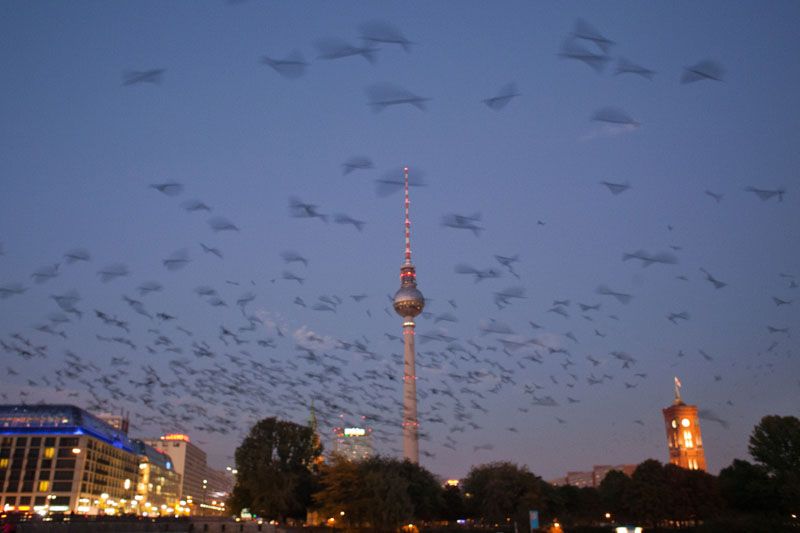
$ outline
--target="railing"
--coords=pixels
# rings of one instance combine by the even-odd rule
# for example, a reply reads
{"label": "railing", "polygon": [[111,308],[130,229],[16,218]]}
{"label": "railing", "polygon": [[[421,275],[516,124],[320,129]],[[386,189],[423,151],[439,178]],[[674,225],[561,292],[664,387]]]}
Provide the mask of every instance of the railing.
{"label": "railing", "polygon": [[254,521],[248,521],[236,522],[232,520],[206,520],[198,519],[166,521],[132,520],[80,520],[64,522],[24,522],[17,525],[17,533],[162,533],[166,532],[175,533],[276,533],[275,527],[267,524],[259,524]]}

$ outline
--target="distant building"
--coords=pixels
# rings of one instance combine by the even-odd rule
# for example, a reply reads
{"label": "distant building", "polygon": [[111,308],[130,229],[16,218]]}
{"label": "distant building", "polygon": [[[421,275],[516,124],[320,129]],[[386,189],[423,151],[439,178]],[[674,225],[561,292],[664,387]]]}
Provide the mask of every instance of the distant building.
{"label": "distant building", "polygon": [[205,483],[206,487],[205,491],[206,497],[206,510],[210,513],[214,511],[221,513],[225,512],[225,503],[232,492],[234,484],[234,479],[231,473],[223,470],[217,470],[207,466],[206,472]]}
{"label": "distant building", "polygon": [[172,460],[175,471],[181,475],[180,499],[186,502],[189,507],[193,509],[192,514],[202,514],[202,509],[208,499],[208,489],[206,453],[198,447],[190,442],[189,436],[184,434],[166,434],[157,439],[144,439],[144,442],[159,451],[166,453]]}
{"label": "distant building", "polygon": [[181,482],[181,475],[175,470],[169,455],[150,446],[139,440],[133,440],[134,445],[139,456],[138,475],[135,498],[138,514],[145,516],[165,516],[183,514],[188,508],[185,504],[181,504],[180,496]]}
{"label": "distant building", "polygon": [[362,460],[371,457],[373,453],[372,430],[368,428],[352,427],[334,428],[333,452],[353,461]]}
{"label": "distant building", "polygon": [[5,511],[29,511],[45,513],[117,514],[136,512],[135,494],[139,462],[135,444],[122,432],[112,427],[90,413],[72,405],[2,405],[0,411],[0,504]]}
{"label": "distant building", "polygon": [[706,470],[706,464],[698,414],[697,406],[685,404],[681,398],[680,390],[681,386],[680,382],[676,376],[675,381],[675,397],[672,405],[662,410],[664,417],[670,463],[691,470]]}
{"label": "distant building", "polygon": [[621,465],[594,465],[592,471],[569,471],[565,477],[555,479],[550,481],[550,484],[558,486],[569,485],[582,488],[588,487],[591,488],[598,488],[604,479],[610,471],[615,470],[620,471],[629,476],[631,476],[637,465],[633,464],[625,464]]}

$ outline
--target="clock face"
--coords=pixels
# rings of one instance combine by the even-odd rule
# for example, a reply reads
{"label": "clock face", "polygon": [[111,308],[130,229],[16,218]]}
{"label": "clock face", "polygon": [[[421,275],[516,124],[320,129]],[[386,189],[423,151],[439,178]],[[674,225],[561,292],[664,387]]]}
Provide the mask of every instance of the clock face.
{"label": "clock face", "polygon": [[677,420],[673,419],[671,423],[673,429],[676,429],[678,427]]}
{"label": "clock face", "polygon": [[690,425],[690,420],[687,418],[683,418],[681,421],[681,425],[686,428],[688,428]]}

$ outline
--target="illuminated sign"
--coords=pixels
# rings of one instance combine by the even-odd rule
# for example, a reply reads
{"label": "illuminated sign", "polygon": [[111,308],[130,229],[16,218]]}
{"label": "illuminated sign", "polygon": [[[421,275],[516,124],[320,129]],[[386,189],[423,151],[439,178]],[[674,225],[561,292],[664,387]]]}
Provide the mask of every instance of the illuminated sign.
{"label": "illuminated sign", "polygon": [[189,436],[184,434],[168,434],[161,437],[161,440],[172,441],[177,441],[190,442]]}
{"label": "illuminated sign", "polygon": [[363,436],[366,434],[366,430],[362,428],[352,427],[354,428],[344,428],[344,436]]}

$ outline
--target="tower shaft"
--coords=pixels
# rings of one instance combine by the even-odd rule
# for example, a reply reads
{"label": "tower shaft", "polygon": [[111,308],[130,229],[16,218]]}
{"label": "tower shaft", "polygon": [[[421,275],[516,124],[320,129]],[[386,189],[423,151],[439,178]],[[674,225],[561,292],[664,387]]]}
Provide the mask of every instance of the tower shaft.
{"label": "tower shaft", "polygon": [[406,317],[403,327],[404,350],[403,415],[403,450],[404,458],[415,464],[419,464],[418,429],[415,360],[415,323],[412,317]]}

